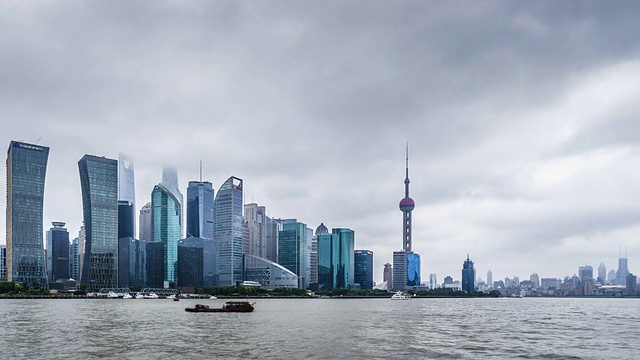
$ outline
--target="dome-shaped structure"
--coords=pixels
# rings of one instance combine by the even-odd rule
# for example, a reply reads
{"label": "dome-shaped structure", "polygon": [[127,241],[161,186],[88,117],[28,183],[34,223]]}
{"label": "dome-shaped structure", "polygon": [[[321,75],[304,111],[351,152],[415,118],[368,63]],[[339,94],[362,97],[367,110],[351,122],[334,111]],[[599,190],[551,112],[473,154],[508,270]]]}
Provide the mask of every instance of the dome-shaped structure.
{"label": "dome-shaped structure", "polygon": [[405,197],[400,201],[399,206],[400,210],[404,212],[408,212],[413,210],[415,208],[415,204],[414,200],[409,197]]}
{"label": "dome-shaped structure", "polygon": [[327,227],[322,223],[316,228],[315,235],[328,234],[329,234],[329,231]]}

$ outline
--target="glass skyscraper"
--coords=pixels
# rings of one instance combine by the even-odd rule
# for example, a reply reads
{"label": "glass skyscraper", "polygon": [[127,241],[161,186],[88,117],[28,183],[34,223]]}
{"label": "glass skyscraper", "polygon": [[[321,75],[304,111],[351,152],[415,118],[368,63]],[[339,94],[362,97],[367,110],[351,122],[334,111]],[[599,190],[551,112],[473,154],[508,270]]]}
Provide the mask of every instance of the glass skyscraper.
{"label": "glass skyscraper", "polygon": [[152,194],[152,199],[151,203],[152,211],[152,236],[153,242],[158,242],[163,243],[163,252],[164,282],[168,281],[170,285],[175,285],[177,278],[178,244],[181,238],[182,220],[181,196],[177,188],[173,187],[172,183],[165,183],[164,181],[154,187]]}
{"label": "glass skyscraper", "polygon": [[369,250],[355,250],[354,255],[354,283],[359,284],[361,289],[373,289],[373,252]]}
{"label": "glass skyscraper", "polygon": [[140,210],[139,215],[139,239],[143,241],[152,241],[152,224],[151,226],[152,213],[151,202],[147,202]]}
{"label": "glass skyscraper", "polygon": [[7,259],[7,280],[11,282],[19,282],[32,287],[37,282],[42,289],[48,289],[45,253],[43,243],[43,209],[44,187],[49,148],[42,146],[15,141],[11,141],[8,151],[6,163],[7,191],[6,228],[7,234],[6,253]]}
{"label": "glass skyscraper", "polygon": [[332,290],[336,288],[349,288],[353,286],[354,282],[354,255],[355,233],[353,230],[342,228],[333,228],[331,234],[316,234],[318,243],[318,290]]}
{"label": "glass skyscraper", "polygon": [[221,185],[215,198],[214,207],[214,239],[218,242],[219,250],[218,262],[219,272],[219,286],[234,286],[243,281],[243,218],[242,214],[243,208],[243,180],[235,177],[230,177]]}
{"label": "glass skyscraper", "polygon": [[287,219],[283,224],[278,236],[278,263],[293,272],[298,276],[299,284],[299,288],[304,289],[309,286],[310,270],[310,258],[311,238],[310,233],[306,225],[294,219]]}
{"label": "glass skyscraper", "polygon": [[187,222],[186,227],[187,237],[199,237],[209,239],[213,239],[213,225],[214,217],[213,213],[214,199],[214,190],[211,182],[194,181],[190,181],[187,190]]}
{"label": "glass skyscraper", "polygon": [[118,228],[119,238],[131,237],[135,237],[135,226],[136,222],[135,205],[135,190],[134,169],[134,165],[131,159],[124,154],[120,154],[118,164]]}
{"label": "glass skyscraper", "polygon": [[95,291],[104,288],[114,288],[118,286],[118,218],[117,185],[117,160],[90,155],[86,155],[78,162],[82,192],[85,242],[82,266],[81,283],[87,286],[88,291]]}
{"label": "glass skyscraper", "polygon": [[462,291],[469,293],[475,292],[475,286],[476,272],[474,267],[474,263],[469,259],[469,255],[463,264],[462,275]]}
{"label": "glass skyscraper", "polygon": [[80,268],[79,264],[80,262],[79,239],[75,237],[72,241],[69,247],[69,277],[77,281],[79,280],[80,272]]}
{"label": "glass skyscraper", "polygon": [[55,282],[58,280],[66,280],[70,278],[69,269],[70,269],[69,260],[70,251],[69,235],[64,222],[52,222],[53,227],[47,231],[47,264],[48,278],[50,282]]}

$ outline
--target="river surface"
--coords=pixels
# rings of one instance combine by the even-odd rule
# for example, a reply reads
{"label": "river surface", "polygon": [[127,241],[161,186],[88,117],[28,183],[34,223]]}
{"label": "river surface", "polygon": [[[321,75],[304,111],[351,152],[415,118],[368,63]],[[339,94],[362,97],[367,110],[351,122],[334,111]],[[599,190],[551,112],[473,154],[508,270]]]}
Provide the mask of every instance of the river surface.
{"label": "river surface", "polygon": [[386,299],[257,299],[254,313],[186,313],[183,308],[201,303],[216,307],[223,305],[224,300],[183,300],[175,302],[166,299],[148,300],[137,299],[69,300],[38,299],[30,300],[0,300],[0,359],[73,359],[102,358],[137,359],[167,358],[180,359],[337,359],[421,359],[425,358],[460,359],[492,358],[501,359],[523,358],[536,359],[640,359],[640,299],[530,298],[450,299],[414,299],[407,301],[393,301]]}

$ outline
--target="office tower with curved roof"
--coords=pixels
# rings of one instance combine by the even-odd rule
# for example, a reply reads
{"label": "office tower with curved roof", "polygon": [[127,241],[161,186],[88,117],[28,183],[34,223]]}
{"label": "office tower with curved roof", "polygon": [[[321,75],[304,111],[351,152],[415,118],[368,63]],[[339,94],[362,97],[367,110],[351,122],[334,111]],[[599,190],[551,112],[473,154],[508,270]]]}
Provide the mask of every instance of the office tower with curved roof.
{"label": "office tower with curved roof", "polygon": [[163,263],[164,281],[169,283],[170,286],[175,285],[177,278],[178,244],[181,238],[182,230],[182,196],[177,187],[177,174],[175,181],[167,181],[163,173],[163,181],[155,186],[152,192],[151,210],[152,236],[152,242],[163,243]]}
{"label": "office tower with curved roof", "polygon": [[114,288],[118,286],[118,214],[117,191],[117,160],[90,155],[86,155],[78,162],[81,184],[82,194],[85,242],[82,266],[81,283],[87,285],[88,290],[98,290],[102,288]]}
{"label": "office tower with curved roof", "polygon": [[7,280],[11,282],[19,282],[31,286],[38,283],[41,288],[47,288],[46,262],[43,241],[43,207],[45,178],[49,151],[48,147],[11,140],[7,154],[6,166],[7,190],[6,228],[7,234],[6,241]]}
{"label": "office tower with curved roof", "polygon": [[214,239],[218,242],[219,250],[218,262],[219,272],[219,286],[235,286],[243,281],[243,183],[242,179],[232,176],[225,181],[220,187],[215,198],[214,205]]}

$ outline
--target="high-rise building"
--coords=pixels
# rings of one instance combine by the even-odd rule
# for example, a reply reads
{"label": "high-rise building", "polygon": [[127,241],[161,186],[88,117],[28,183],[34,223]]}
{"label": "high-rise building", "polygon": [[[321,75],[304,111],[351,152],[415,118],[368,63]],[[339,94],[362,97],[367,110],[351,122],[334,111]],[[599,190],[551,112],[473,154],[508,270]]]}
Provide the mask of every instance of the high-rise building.
{"label": "high-rise building", "polygon": [[244,204],[244,219],[246,227],[248,231],[247,242],[245,245],[247,255],[253,255],[262,258],[266,258],[267,254],[267,223],[266,208],[255,203]]}
{"label": "high-rise building", "polygon": [[178,287],[183,288],[191,288],[217,286],[217,258],[215,255],[217,252],[217,244],[215,240],[195,237],[189,237],[184,239],[180,240],[178,247]]}
{"label": "high-rise building", "polygon": [[163,287],[165,278],[164,269],[164,244],[161,242],[145,242],[146,260],[146,286],[149,287],[158,288]]}
{"label": "high-rise building", "polygon": [[53,227],[46,232],[47,252],[47,262],[48,280],[51,282],[55,282],[59,280],[66,280],[70,278],[69,267],[69,250],[70,248],[69,235],[64,222],[52,222]]}
{"label": "high-rise building", "polygon": [[394,252],[393,257],[393,290],[402,290],[415,287],[421,285],[420,274],[420,258],[419,254],[413,252],[412,247],[412,217],[411,213],[415,207],[415,203],[413,199],[409,197],[409,183],[410,185],[408,166],[408,146],[407,144],[406,161],[406,174],[404,182],[405,186],[405,197],[399,202],[399,207],[403,214],[403,250]]}
{"label": "high-rise building", "polygon": [[134,239],[135,235],[136,216],[135,211],[135,191],[134,168],[133,161],[124,154],[120,154],[118,164],[118,238],[130,237]]}
{"label": "high-rise building", "polygon": [[82,224],[78,232],[79,246],[79,255],[78,253],[79,258],[78,265],[79,267],[77,280],[77,284],[81,284],[82,273],[84,257],[86,241],[86,233],[85,229],[84,224]]}
{"label": "high-rise building", "polygon": [[631,273],[629,273],[626,278],[625,284],[626,292],[629,294],[634,294],[636,293],[637,285],[637,277]]}
{"label": "high-rise building", "polygon": [[82,266],[81,283],[87,285],[88,291],[94,291],[103,288],[113,288],[118,286],[118,214],[117,191],[117,160],[85,154],[78,162],[82,192],[84,225],[86,236]]}
{"label": "high-rise building", "polygon": [[276,263],[278,259],[278,238],[279,232],[281,228],[281,222],[278,220],[268,217],[267,216],[266,231],[266,259]]}
{"label": "high-rise building", "polygon": [[470,293],[475,292],[476,286],[475,287],[476,272],[474,267],[474,263],[470,260],[468,255],[466,260],[464,261],[462,271],[462,291]]}
{"label": "high-rise building", "polygon": [[140,240],[145,241],[153,241],[152,234],[152,207],[151,202],[147,202],[140,210],[139,215],[139,236]]}
{"label": "high-rise building", "polygon": [[604,285],[606,284],[606,274],[607,276],[606,266],[601,261],[600,267],[599,265],[598,270],[597,283]]}
{"label": "high-rise building", "polygon": [[42,146],[15,141],[11,141],[7,154],[6,167],[7,204],[6,215],[6,222],[7,240],[6,244],[7,258],[7,280],[11,282],[19,282],[31,287],[35,285],[43,289],[48,289],[45,253],[43,243],[43,209],[44,187],[49,148]]}
{"label": "high-rise building", "polygon": [[149,243],[129,237],[126,238],[119,238],[118,269],[119,287],[123,288],[132,286],[137,287],[147,287],[147,256],[146,245]]}
{"label": "high-rise building", "polygon": [[429,289],[432,290],[438,287],[437,278],[436,274],[435,273],[431,273],[429,276]]}
{"label": "high-rise building", "polygon": [[152,226],[151,236],[152,235],[153,242],[159,242],[163,243],[163,251],[164,283],[168,282],[169,286],[175,286],[177,279],[178,243],[180,241],[182,232],[182,195],[177,186],[177,172],[165,169],[163,172],[163,181],[156,185],[152,192],[151,210],[152,218],[151,222]]}
{"label": "high-rise building", "polygon": [[615,284],[618,285],[626,285],[626,279],[630,272],[629,273],[628,266],[628,259],[626,256],[626,249],[625,251],[625,257],[620,256],[618,260],[618,268],[616,272]]}
{"label": "high-rise building", "polygon": [[4,245],[0,245],[0,279],[5,280],[7,279],[6,256],[6,246]]}
{"label": "high-rise building", "polygon": [[69,277],[77,281],[80,279],[80,259],[79,242],[79,238],[76,238],[71,241],[69,248]]}
{"label": "high-rise building", "polygon": [[393,271],[392,264],[390,263],[386,263],[384,264],[383,275],[383,282],[385,282],[387,287],[387,289],[391,289],[393,285]]}
{"label": "high-rise building", "polygon": [[214,191],[212,183],[200,181],[189,181],[187,191],[187,237],[197,237],[209,239],[213,239],[214,225]]}
{"label": "high-rise building", "polygon": [[360,285],[360,289],[373,289],[373,252],[369,250],[354,250],[354,282]]}
{"label": "high-rise building", "polygon": [[581,283],[582,282],[593,279],[593,267],[590,265],[580,266],[578,272]]}
{"label": "high-rise building", "polygon": [[243,208],[243,180],[232,176],[223,183],[219,189],[214,202],[214,237],[219,247],[218,265],[219,271],[219,286],[235,286],[243,281],[243,218],[242,214]]}
{"label": "high-rise building", "polygon": [[492,287],[493,283],[493,274],[491,270],[490,269],[487,273],[487,285],[491,287]]}
{"label": "high-rise building", "polygon": [[607,274],[607,283],[610,284],[614,284],[614,283],[616,279],[616,271],[612,269]]}
{"label": "high-rise building", "polygon": [[536,273],[534,273],[530,275],[531,288],[536,289],[540,287],[540,278],[538,274]]}
{"label": "high-rise building", "polygon": [[309,287],[310,269],[310,250],[311,238],[306,224],[299,222],[294,219],[286,219],[278,236],[278,263],[297,275],[299,280],[299,288],[303,289]]}
{"label": "high-rise building", "polygon": [[317,236],[318,242],[318,290],[332,290],[338,288],[350,288],[354,283],[354,257],[355,231],[345,228],[333,228],[331,234],[321,234]]}

